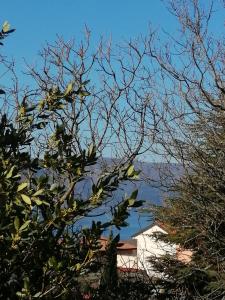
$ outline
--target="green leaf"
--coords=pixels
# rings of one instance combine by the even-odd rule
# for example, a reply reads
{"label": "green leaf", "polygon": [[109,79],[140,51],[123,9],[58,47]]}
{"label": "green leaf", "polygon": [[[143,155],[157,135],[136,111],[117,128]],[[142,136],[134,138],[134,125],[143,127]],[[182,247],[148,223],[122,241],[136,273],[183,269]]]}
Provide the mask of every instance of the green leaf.
{"label": "green leaf", "polygon": [[139,175],[137,174],[135,174],[131,176],[131,179],[134,180],[138,180],[139,179]]}
{"label": "green leaf", "polygon": [[16,295],[22,299],[22,298],[26,297],[26,294],[19,291],[15,293],[17,294]]}
{"label": "green leaf", "polygon": [[73,89],[74,84],[72,83],[73,82],[69,83],[65,91],[65,96],[69,94],[70,94]]}
{"label": "green leaf", "polygon": [[38,198],[33,197],[35,198],[33,198],[32,196],[32,200],[34,200],[34,201],[38,206],[43,204],[43,202]]}
{"label": "green leaf", "polygon": [[91,80],[87,80],[83,82],[82,85],[85,85],[83,86],[87,85],[90,81]]}
{"label": "green leaf", "polygon": [[6,21],[3,23],[2,30],[4,33],[5,33],[9,31],[10,29],[10,23],[9,25],[8,21]]}
{"label": "green leaf", "polygon": [[49,114],[43,114],[39,116],[37,117],[43,119],[49,118]]}
{"label": "green leaf", "polygon": [[138,194],[138,190],[137,189],[133,191],[130,197],[130,198],[135,199],[136,199]]}
{"label": "green leaf", "polygon": [[23,279],[24,281],[24,290],[27,291],[29,290],[29,279],[27,276]]}
{"label": "green leaf", "polygon": [[30,205],[31,205],[31,198],[28,196],[24,194],[21,194],[21,196],[24,202]]}
{"label": "green leaf", "polygon": [[94,156],[96,152],[96,148],[94,144],[93,143],[91,144],[90,145],[88,149],[88,157],[93,157]]}
{"label": "green leaf", "polygon": [[14,175],[12,178],[16,178],[14,179],[19,178],[22,176],[19,174]]}
{"label": "green leaf", "polygon": [[14,169],[15,169],[15,167],[14,165],[6,175],[7,180],[8,179],[12,177]]}
{"label": "green leaf", "polygon": [[133,191],[129,199],[128,200],[129,207],[130,206],[136,207],[136,203],[139,201],[136,201],[137,196],[138,194],[138,190],[137,189]]}
{"label": "green leaf", "polygon": [[42,205],[43,204],[49,207],[50,207],[50,204],[48,202],[44,201],[42,201]]}
{"label": "green leaf", "polygon": [[33,105],[29,107],[26,107],[26,112],[30,112],[33,111],[36,107],[36,105]]}
{"label": "green leaf", "polygon": [[33,297],[34,298],[39,298],[41,296],[42,292],[40,292],[36,293]]}
{"label": "green leaf", "polygon": [[38,123],[34,126],[38,129],[44,129],[48,123],[46,122],[39,122],[41,123]]}
{"label": "green leaf", "polygon": [[141,172],[141,170],[134,170],[131,176],[130,175],[130,179],[134,180],[138,180],[139,179],[139,175]]}
{"label": "green leaf", "polygon": [[134,165],[132,165],[128,168],[127,173],[128,177],[132,176],[134,172]]}
{"label": "green leaf", "polygon": [[43,195],[45,191],[44,189],[41,189],[39,190],[33,194],[33,197],[40,196],[38,195]]}
{"label": "green leaf", "polygon": [[79,96],[89,96],[90,94],[90,92],[83,90],[82,91],[81,90],[79,94],[81,95]]}
{"label": "green leaf", "polygon": [[59,184],[55,183],[51,185],[50,190],[51,191],[53,191],[58,188],[58,185]]}
{"label": "green leaf", "polygon": [[103,192],[103,188],[100,188],[97,193],[97,196],[100,197],[101,196]]}
{"label": "green leaf", "polygon": [[41,111],[44,107],[46,102],[45,99],[43,99],[39,101],[38,107]]}
{"label": "green leaf", "polygon": [[75,266],[75,270],[78,271],[81,269],[81,264],[79,263],[78,262]]}
{"label": "green leaf", "polygon": [[26,227],[30,224],[31,220],[27,220],[19,229],[19,231],[24,231],[22,230],[26,229]]}
{"label": "green leaf", "polygon": [[55,257],[53,256],[49,258],[48,263],[50,267],[57,267],[57,261]]}
{"label": "green leaf", "polygon": [[129,199],[128,200],[129,206],[133,206],[135,202],[135,199],[131,198]]}
{"label": "green leaf", "polygon": [[79,166],[76,170],[76,173],[78,176],[82,175],[82,172],[80,167]]}
{"label": "green leaf", "polygon": [[17,232],[19,229],[20,225],[20,221],[18,217],[16,216],[14,219],[14,226]]}
{"label": "green leaf", "polygon": [[133,207],[137,208],[138,207],[142,206],[144,202],[143,200],[138,200],[140,201],[135,201],[132,206]]}
{"label": "green leaf", "polygon": [[18,186],[17,191],[18,192],[22,190],[28,186],[28,183],[24,183],[26,182],[22,183]]}

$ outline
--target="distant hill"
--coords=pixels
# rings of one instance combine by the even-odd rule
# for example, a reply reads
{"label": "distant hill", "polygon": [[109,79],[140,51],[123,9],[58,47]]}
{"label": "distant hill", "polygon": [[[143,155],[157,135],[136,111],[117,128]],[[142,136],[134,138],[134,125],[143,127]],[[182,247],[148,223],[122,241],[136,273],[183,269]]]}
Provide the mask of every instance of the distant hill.
{"label": "distant hill", "polygon": [[[165,184],[165,182],[170,183],[171,177],[179,177],[182,173],[182,169],[181,165],[176,164],[144,162],[136,161],[134,164],[136,169],[141,171],[140,176],[140,180],[136,180],[132,182],[125,182],[121,184],[119,189],[115,191],[107,204],[92,212],[89,217],[84,218],[74,225],[77,226],[89,226],[93,220],[97,221],[98,220],[105,221],[110,219],[110,207],[114,207],[116,203],[120,202],[125,195],[130,195],[134,190],[138,189],[138,200],[145,200],[145,207],[149,204],[161,205],[163,198],[169,194],[165,192],[165,188],[161,184],[161,178]],[[128,238],[137,231],[151,223],[152,217],[150,213],[140,213],[140,210],[131,209],[130,212],[130,216],[128,219],[129,226],[124,228],[120,232],[121,238],[126,239]],[[91,167],[92,177],[88,177],[76,186],[76,193],[78,197],[85,199],[91,192],[92,183],[91,179],[96,180],[101,169],[100,163]],[[112,160],[108,158],[104,158],[103,163],[109,168],[113,164]],[[46,170],[39,170],[39,175],[46,172]],[[97,218],[92,216],[98,214],[103,214]]]}
{"label": "distant hill", "polygon": [[[165,189],[161,184],[161,178],[168,184],[172,177],[178,177],[182,174],[182,169],[180,165],[174,164],[159,163],[139,162],[135,162],[135,168],[141,170],[140,176],[140,180],[135,181],[131,182],[124,182],[117,191],[114,192],[110,202],[95,211],[92,215],[102,213],[103,215],[97,218],[95,217],[90,217],[86,218],[79,222],[80,225],[85,226],[89,225],[93,219],[96,220],[96,219],[104,221],[110,218],[110,206],[114,206],[114,204],[119,202],[124,195],[128,195],[137,188],[138,190],[138,200],[146,200],[146,205],[151,203],[157,205],[161,204],[163,199],[166,194]],[[150,213],[148,214],[140,213],[140,211],[134,210],[130,210],[130,216],[128,220],[129,226],[122,229],[120,233],[121,238],[128,238],[137,231],[146,226],[151,222],[151,217]],[[79,187],[77,191],[79,195],[86,196],[90,193],[91,189],[91,183],[88,179],[84,182],[81,182]],[[95,167],[92,173],[99,174],[99,166]],[[111,163],[110,159],[106,159],[106,162],[110,167]]]}

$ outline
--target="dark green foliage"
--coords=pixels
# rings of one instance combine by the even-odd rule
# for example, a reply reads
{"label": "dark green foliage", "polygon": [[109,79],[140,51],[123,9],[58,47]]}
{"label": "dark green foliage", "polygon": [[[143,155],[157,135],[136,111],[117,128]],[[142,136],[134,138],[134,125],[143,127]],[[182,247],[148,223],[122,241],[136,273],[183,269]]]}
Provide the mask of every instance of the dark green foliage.
{"label": "dark green foliage", "polygon": [[103,270],[101,278],[100,289],[101,294],[103,298],[105,297],[106,299],[107,295],[111,295],[111,296],[113,300],[113,295],[116,295],[118,287],[118,283],[117,264],[117,245],[119,241],[119,235],[113,238],[113,234],[111,233],[106,247],[105,260],[103,267]]}
{"label": "dark green foliage", "polygon": [[126,299],[132,300],[141,299],[145,300],[154,299],[160,299],[156,288],[152,282],[147,276],[145,277],[138,274],[135,274],[135,276],[129,276],[123,277],[123,276],[119,274],[118,282],[113,292],[109,289],[104,291],[100,288],[101,289],[95,289],[91,290],[90,294],[92,295],[92,299],[95,300],[128,300]]}
{"label": "dark green foliage", "polygon": [[224,261],[225,253],[225,222],[224,218],[225,212],[225,163],[224,159],[225,155],[225,116],[224,111],[212,111],[204,115],[204,121],[200,121],[193,123],[190,129],[193,139],[197,142],[185,153],[191,162],[185,173],[173,188],[176,192],[176,196],[167,199],[166,206],[156,209],[156,217],[168,227],[169,234],[161,238],[169,242],[178,244],[182,249],[191,250],[193,254],[189,263],[183,263],[177,260],[173,257],[166,257],[153,262],[158,270],[165,272],[170,280],[163,283],[167,286],[167,291],[175,290],[176,293],[181,294],[187,299],[196,299],[196,297],[203,297],[203,299],[222,299],[225,294],[225,265]]}
{"label": "dark green foliage", "polygon": [[[103,205],[122,181],[132,179],[136,173],[129,165],[119,167],[108,172],[97,179],[93,180],[92,191],[86,198],[78,197],[76,193],[77,185],[88,177],[92,177],[91,166],[96,164],[98,159],[96,146],[92,144],[79,150],[74,145],[74,137],[64,125],[60,117],[62,106],[68,106],[68,111],[72,108],[71,97],[73,93],[80,96],[83,102],[89,95],[85,87],[87,83],[77,81],[75,86],[81,86],[78,90],[74,88],[74,84],[69,83],[64,92],[51,87],[46,93],[46,97],[33,104],[25,98],[21,102],[15,117],[11,122],[6,114],[2,114],[0,120],[0,267],[0,299],[68,299],[80,299],[81,295],[78,280],[79,275],[88,271],[95,261],[99,248],[98,240],[104,229],[115,225],[119,228],[126,225],[124,221],[128,215],[126,211],[128,207],[136,206],[136,202],[129,203],[129,199],[121,200],[120,206],[115,210],[111,220],[106,223],[93,221],[91,228],[81,229],[75,223],[81,218],[86,216],[93,210]],[[1,35],[2,37],[11,32],[6,24]],[[44,135],[45,139],[40,149],[38,143]],[[118,212],[122,205],[122,211]]]}
{"label": "dark green foliage", "polygon": [[[6,21],[5,21],[2,27],[2,29],[0,33],[0,40],[1,40],[5,39],[8,35],[15,31],[15,29],[10,29],[10,24]],[[0,90],[0,94],[4,94],[4,91],[2,90]],[[0,45],[3,45],[2,41],[1,43],[0,41]]]}
{"label": "dark green foliage", "polygon": [[[213,24],[217,19],[215,7],[219,10],[224,10],[224,5],[219,1],[172,0],[166,2],[170,11],[179,24],[180,34],[169,39],[164,47],[151,44],[151,55],[158,67],[161,81],[158,86],[157,95],[162,95],[161,99],[164,106],[159,132],[160,137],[155,138],[163,149],[162,154],[168,157],[168,161],[177,162],[182,169],[182,176],[177,176],[172,172],[161,175],[162,183],[169,193],[163,206],[155,209],[155,216],[168,231],[168,235],[158,237],[177,246],[176,256],[168,256],[151,260],[157,270],[164,274],[160,284],[165,287],[164,298],[179,299],[224,299],[225,295],[225,189],[225,101],[224,74],[224,36],[217,31],[212,32]],[[192,251],[189,259],[184,260],[184,251]]]}

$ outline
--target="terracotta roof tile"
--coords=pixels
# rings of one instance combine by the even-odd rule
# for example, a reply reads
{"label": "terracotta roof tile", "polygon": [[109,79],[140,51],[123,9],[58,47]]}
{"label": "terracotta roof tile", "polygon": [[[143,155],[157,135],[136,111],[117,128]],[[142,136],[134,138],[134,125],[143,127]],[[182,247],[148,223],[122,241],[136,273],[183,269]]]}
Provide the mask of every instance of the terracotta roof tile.
{"label": "terracotta roof tile", "polygon": [[[137,241],[135,240],[124,240],[119,241],[119,242],[117,246],[117,250],[136,250],[137,248]],[[101,251],[105,251],[106,250],[107,242],[108,244],[108,239],[105,237],[101,237],[99,241],[101,246]]]}

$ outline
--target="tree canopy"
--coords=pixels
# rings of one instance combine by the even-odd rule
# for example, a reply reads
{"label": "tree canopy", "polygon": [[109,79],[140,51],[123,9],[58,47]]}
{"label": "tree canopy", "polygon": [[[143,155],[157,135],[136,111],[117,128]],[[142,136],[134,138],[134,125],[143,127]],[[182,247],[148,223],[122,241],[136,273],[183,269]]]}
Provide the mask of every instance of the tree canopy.
{"label": "tree canopy", "polygon": [[[87,273],[95,266],[99,245],[98,240],[103,231],[114,226],[120,228],[127,225],[128,208],[140,206],[142,202],[137,200],[137,190],[115,202],[111,201],[113,193],[124,181],[137,179],[139,172],[134,169],[133,162],[138,155],[145,153],[162,163],[176,164],[182,172],[175,174],[163,169],[159,182],[158,178],[146,178],[152,183],[156,183],[167,191],[165,202],[159,207],[152,206],[152,214],[169,228],[167,235],[157,237],[193,253],[188,264],[172,256],[151,259],[154,268],[164,275],[158,279],[156,290],[163,288],[157,297],[161,299],[223,299],[225,295],[224,261],[225,197],[224,180],[225,176],[224,159],[225,102],[224,71],[224,39],[218,33],[212,34],[210,24],[217,7],[223,7],[222,1],[205,2],[196,0],[169,0],[165,3],[180,25],[177,36],[166,33],[168,41],[160,40],[157,32],[150,28],[148,35],[139,37],[114,48],[101,40],[96,51],[90,47],[90,32],[87,28],[83,42],[65,41],[60,37],[54,44],[48,44],[42,49],[38,66],[28,65],[28,74],[32,81],[31,86],[20,86],[13,64],[1,56],[1,61],[13,77],[12,87],[1,87],[0,92],[2,103],[0,119],[0,296],[5,299],[22,298],[69,299],[75,295],[82,298],[78,276]],[[107,249],[108,259],[100,285],[106,294],[109,287],[115,292],[114,281],[110,279],[110,272],[115,273],[115,246],[119,237],[111,238]],[[97,216],[90,228],[79,228],[79,219]],[[6,21],[0,33],[1,41],[13,31]],[[99,207],[112,216],[105,222],[98,221]],[[110,165],[105,158],[110,152],[112,159]]]}
{"label": "tree canopy", "polygon": [[[83,81],[82,76],[75,74],[72,80],[67,77],[67,84],[64,89],[60,88],[57,81],[52,82],[48,74],[48,81],[42,80],[42,91],[25,91],[22,100],[18,100],[14,109],[10,114],[4,113],[2,108],[0,122],[0,255],[0,297],[6,299],[51,299],[55,298],[68,299],[81,297],[80,285],[78,281],[79,274],[87,272],[96,262],[95,258],[100,248],[99,239],[104,230],[115,226],[119,229],[127,225],[125,221],[128,215],[127,208],[139,206],[141,202],[136,200],[137,195],[136,191],[108,206],[111,211],[111,218],[104,222],[93,220],[90,228],[83,228],[76,224],[82,218],[87,217],[98,208],[109,202],[113,192],[118,188],[121,182],[137,178],[139,172],[135,171],[131,158],[126,161],[101,172],[94,168],[98,163],[98,156],[101,152],[101,145],[98,141],[99,136],[91,137],[92,142],[87,145],[81,141],[79,122],[85,117],[82,107],[88,105],[88,98],[92,94],[88,90],[89,80]],[[91,185],[89,190],[84,193],[77,193],[77,186],[88,180]],[[4,23],[1,35],[2,39],[12,32],[8,23]],[[1,90],[1,95],[7,95],[7,91]],[[65,79],[61,73],[61,82]],[[35,73],[36,78],[41,78]]]}

